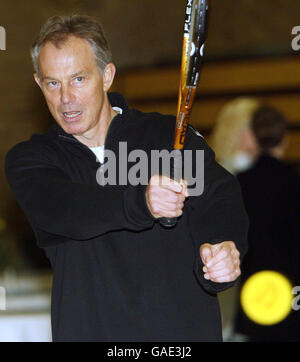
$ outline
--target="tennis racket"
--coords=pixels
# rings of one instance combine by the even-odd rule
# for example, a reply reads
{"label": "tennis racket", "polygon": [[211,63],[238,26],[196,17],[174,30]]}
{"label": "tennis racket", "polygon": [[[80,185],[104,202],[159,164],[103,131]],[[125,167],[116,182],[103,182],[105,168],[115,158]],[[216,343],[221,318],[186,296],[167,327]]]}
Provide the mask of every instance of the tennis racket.
{"label": "tennis racket", "polygon": [[[197,85],[200,77],[200,73],[203,57],[204,45],[207,35],[208,4],[208,0],[187,0],[184,28],[180,81],[179,90],[177,112],[174,139],[172,164],[170,168],[171,172],[171,178],[178,182],[180,181],[182,172],[182,151],[184,146],[189,119],[196,92]],[[177,218],[166,218],[164,217],[159,219],[162,226],[169,227],[174,226],[177,222]]]}

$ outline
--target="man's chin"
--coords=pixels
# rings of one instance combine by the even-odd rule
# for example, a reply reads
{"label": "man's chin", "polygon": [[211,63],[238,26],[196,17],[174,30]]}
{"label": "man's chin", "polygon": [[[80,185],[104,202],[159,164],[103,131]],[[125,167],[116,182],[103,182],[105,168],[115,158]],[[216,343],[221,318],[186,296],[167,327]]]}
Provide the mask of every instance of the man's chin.
{"label": "man's chin", "polygon": [[76,136],[77,135],[81,135],[85,130],[82,124],[76,123],[78,122],[68,123],[66,124],[64,121],[63,123],[59,123],[59,124],[63,129],[66,133]]}

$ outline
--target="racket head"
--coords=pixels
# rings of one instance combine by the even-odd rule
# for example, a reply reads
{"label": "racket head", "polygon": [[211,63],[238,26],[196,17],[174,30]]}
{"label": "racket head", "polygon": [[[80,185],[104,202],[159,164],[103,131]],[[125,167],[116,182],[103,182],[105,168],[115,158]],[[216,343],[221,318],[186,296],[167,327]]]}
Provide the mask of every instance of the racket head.
{"label": "racket head", "polygon": [[196,87],[199,79],[199,75],[204,53],[204,46],[207,36],[208,4],[208,0],[195,0],[191,1],[187,1],[186,15],[184,27],[184,32],[181,73],[182,87]]}
{"label": "racket head", "polygon": [[174,149],[183,149],[186,135],[187,126],[196,91],[196,89],[200,76],[200,71],[204,53],[204,45],[207,35],[208,12],[209,8],[208,3],[209,0],[188,0],[187,2],[184,29],[184,33],[182,53],[181,68],[179,92],[178,101],[176,126],[174,138]]}

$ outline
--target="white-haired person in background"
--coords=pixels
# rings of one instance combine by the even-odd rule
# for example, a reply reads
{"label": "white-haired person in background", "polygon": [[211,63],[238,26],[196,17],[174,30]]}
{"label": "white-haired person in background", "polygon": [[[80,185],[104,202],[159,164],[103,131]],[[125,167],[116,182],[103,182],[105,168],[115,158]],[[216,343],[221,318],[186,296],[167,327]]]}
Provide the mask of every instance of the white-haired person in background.
{"label": "white-haired person in background", "polygon": [[239,97],[227,103],[221,110],[218,116],[210,138],[209,143],[216,155],[217,162],[234,175],[249,168],[253,163],[257,157],[259,152],[259,148],[257,142],[251,129],[251,122],[253,113],[262,105],[259,100],[255,98],[245,97]]}

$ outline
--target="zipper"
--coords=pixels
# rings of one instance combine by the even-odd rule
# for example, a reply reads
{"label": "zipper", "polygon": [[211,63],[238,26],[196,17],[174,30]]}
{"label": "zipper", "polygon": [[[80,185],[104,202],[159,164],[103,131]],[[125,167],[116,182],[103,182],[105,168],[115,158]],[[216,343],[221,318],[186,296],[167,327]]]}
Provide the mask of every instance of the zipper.
{"label": "zipper", "polygon": [[62,138],[70,142],[77,143],[78,141],[72,138],[59,134],[58,136],[61,138]]}

